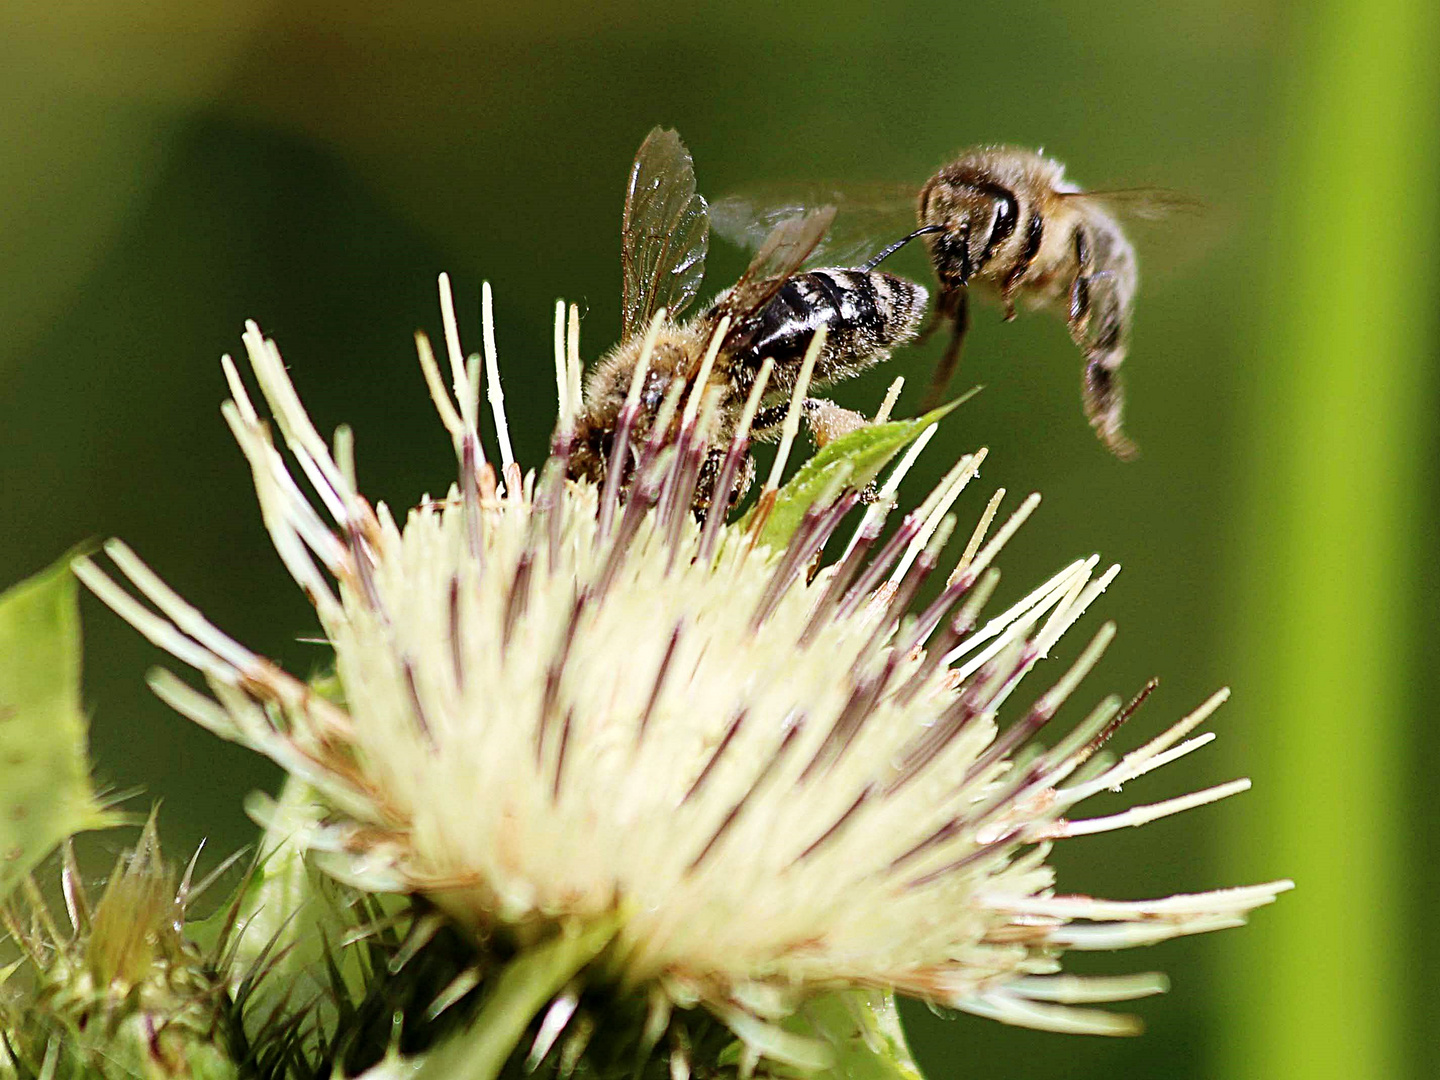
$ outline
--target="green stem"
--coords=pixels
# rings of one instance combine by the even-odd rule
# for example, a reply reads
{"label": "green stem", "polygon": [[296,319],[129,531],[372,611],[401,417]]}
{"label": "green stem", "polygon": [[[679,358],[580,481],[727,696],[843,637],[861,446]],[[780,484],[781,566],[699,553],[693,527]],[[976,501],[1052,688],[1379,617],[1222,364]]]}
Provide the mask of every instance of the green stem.
{"label": "green stem", "polygon": [[1235,967],[1221,986],[1227,997],[1225,1076],[1361,1079],[1403,1076],[1406,914],[1407,743],[1415,673],[1422,560],[1417,526],[1432,477],[1429,420],[1435,310],[1433,249],[1440,126],[1440,67],[1435,61],[1440,11],[1431,0],[1328,0],[1291,9],[1304,22],[1281,108],[1285,144],[1277,175],[1277,230],[1259,303],[1260,335],[1250,361],[1249,426],[1241,466],[1246,502],[1238,578],[1244,587],[1234,660],[1242,744],[1260,795],[1236,840],[1254,873],[1295,877],[1297,893],[1229,945]]}
{"label": "green stem", "polygon": [[413,1080],[494,1080],[539,1010],[609,943],[615,933],[619,920],[609,919],[564,934],[538,946],[527,949],[504,969],[473,1022],[463,1031],[427,1054]]}

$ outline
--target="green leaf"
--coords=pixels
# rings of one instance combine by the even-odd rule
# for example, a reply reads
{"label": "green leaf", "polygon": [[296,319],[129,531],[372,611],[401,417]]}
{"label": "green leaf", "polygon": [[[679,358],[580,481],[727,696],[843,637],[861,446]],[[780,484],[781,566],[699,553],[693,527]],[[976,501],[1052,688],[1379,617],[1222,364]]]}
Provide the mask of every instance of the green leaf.
{"label": "green leaf", "polygon": [[56,846],[74,833],[121,824],[122,816],[104,811],[97,801],[90,780],[87,756],[87,723],[80,704],[80,634],[75,581],[65,559],[0,595],[0,901]]}
{"label": "green leaf", "polygon": [[503,969],[474,1020],[462,1031],[419,1059],[413,1080],[494,1080],[537,1013],[584,967],[604,949],[618,930],[619,916],[614,916],[579,927],[569,927],[559,936],[524,951]]}
{"label": "green leaf", "polygon": [[[759,542],[774,548],[784,547],[798,528],[807,510],[821,498],[833,495],[840,485],[861,488],[870,483],[896,454],[975,392],[971,392],[918,418],[865,426],[837,439],[818,450],[778,492],[758,537]],[[738,523],[742,530],[751,527],[760,506],[756,505]]]}
{"label": "green leaf", "polygon": [[[809,1022],[807,1033],[822,1038],[834,1051],[835,1061],[829,1068],[812,1075],[819,1080],[922,1080],[922,1075],[912,1057],[902,1029],[893,994],[876,990],[833,991],[808,1002],[802,1014]],[[800,1022],[798,1017],[785,1026]]]}

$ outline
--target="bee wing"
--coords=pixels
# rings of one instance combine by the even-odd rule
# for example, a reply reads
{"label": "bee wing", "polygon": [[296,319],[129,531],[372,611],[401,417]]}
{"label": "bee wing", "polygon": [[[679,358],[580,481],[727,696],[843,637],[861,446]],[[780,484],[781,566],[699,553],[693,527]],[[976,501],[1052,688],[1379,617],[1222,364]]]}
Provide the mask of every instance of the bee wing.
{"label": "bee wing", "polygon": [[1059,193],[1062,198],[1080,200],[1097,205],[1124,224],[1126,235],[1139,246],[1147,279],[1163,280],[1202,261],[1220,245],[1229,239],[1244,225],[1235,215],[1188,194],[1170,189],[1138,187],[1106,190],[1102,189]]}
{"label": "bee wing", "polygon": [[643,332],[658,308],[664,305],[672,315],[680,313],[694,298],[700,286],[708,247],[709,222],[706,201],[697,192],[692,158],[676,132],[656,127],[650,131],[638,151],[628,179],[622,227],[622,336]]}
{"label": "bee wing", "polygon": [[1184,193],[1170,189],[1137,187],[1127,188],[1060,192],[1061,198],[1093,201],[1112,211],[1122,219],[1152,222],[1178,217],[1203,215],[1207,209],[1205,202]]}
{"label": "bee wing", "polygon": [[917,188],[912,185],[849,183],[782,183],[746,187],[710,205],[711,221],[716,234],[745,250],[757,251],[778,224],[820,207],[833,206],[837,211],[833,226],[812,252],[812,261],[822,260],[830,265],[855,266],[915,227]]}
{"label": "bee wing", "polygon": [[800,269],[827,231],[835,215],[835,207],[825,206],[781,221],[771,230],[753,259],[736,284],[719,299],[711,312],[716,320],[728,314],[735,323],[757,311],[771,300],[787,279]]}

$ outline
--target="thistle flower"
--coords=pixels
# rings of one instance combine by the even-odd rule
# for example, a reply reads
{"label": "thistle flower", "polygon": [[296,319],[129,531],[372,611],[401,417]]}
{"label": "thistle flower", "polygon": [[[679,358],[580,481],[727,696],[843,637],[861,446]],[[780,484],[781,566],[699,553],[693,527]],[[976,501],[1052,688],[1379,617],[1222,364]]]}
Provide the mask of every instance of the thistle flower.
{"label": "thistle flower", "polygon": [[[883,543],[883,518],[923,438],[897,464],[846,546],[836,535],[860,497],[841,472],[781,544],[767,545],[757,522],[695,521],[689,499],[709,447],[704,401],[676,402],[679,438],[630,446],[636,394],[621,415],[612,459],[604,488],[565,479],[568,437],[581,397],[576,318],[557,311],[556,370],[560,407],[552,457],[536,475],[513,461],[485,291],[483,368],[500,462],[491,464],[481,443],[481,357],[464,359],[445,278],[441,284],[453,401],[423,335],[416,335],[423,371],[458,454],[459,480],[442,500],[423,500],[402,523],[359,493],[348,431],[327,445],[301,407],[275,345],[249,323],[244,346],[276,428],[324,514],[303,491],[229,357],[224,415],[252,468],[263,516],[283,562],[310,599],[334,655],[345,702],[335,704],[224,635],[116,540],[105,551],[147,604],[83,559],[76,571],[101,598],[158,645],[206,676],[208,696],[163,670],[150,679],[162,699],[209,730],[263,753],[318,791],[329,811],[296,838],[332,876],[362,890],[418,894],[477,937],[544,943],[577,926],[614,926],[587,978],[648,993],[662,1025],[669,1006],[704,1006],[731,1028],[750,1054],[816,1069],[827,1049],[778,1026],[809,998],[834,989],[890,990],[1014,1024],[1112,1035],[1136,1030],[1133,1019],[1073,1004],[1131,999],[1164,989],[1158,975],[1090,979],[1059,974],[1064,951],[1123,948],[1236,925],[1289,882],[1133,902],[1056,894],[1047,855],[1053,841],[1146,822],[1245,790],[1244,780],[1104,818],[1070,818],[1076,805],[1201,747],[1213,736],[1191,734],[1226,697],[1221,691],[1159,737],[1115,762],[1099,750],[1132,711],[1109,697],[1049,750],[1030,745],[1100,657],[1115,631],[1106,624],[1046,688],[1002,720],[1022,682],[1116,576],[1093,558],[1072,562],[999,615],[981,619],[996,582],[993,559],[1039,501],[1031,495],[990,535],[1003,492],[995,493],[937,598],[916,615],[907,611],[956,527],[950,508],[975,476],[985,451],[966,456]],[[534,1049],[542,1056],[573,1011],[573,994],[552,1006]],[[762,507],[770,507],[798,422],[803,376]],[[745,422],[727,446],[726,470],[747,452]],[[274,805],[257,798],[251,807],[263,822]]]}

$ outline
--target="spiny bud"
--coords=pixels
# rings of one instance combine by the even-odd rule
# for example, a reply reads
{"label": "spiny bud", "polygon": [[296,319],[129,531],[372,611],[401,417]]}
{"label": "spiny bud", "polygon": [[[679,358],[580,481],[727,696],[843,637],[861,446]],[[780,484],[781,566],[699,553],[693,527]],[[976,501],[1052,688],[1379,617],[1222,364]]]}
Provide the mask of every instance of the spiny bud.
{"label": "spiny bud", "polygon": [[10,1067],[16,1075],[92,1076],[105,1078],[176,1077],[221,1080],[238,1075],[229,1036],[231,1005],[213,955],[204,952],[186,936],[187,904],[194,894],[188,872],[177,887],[175,869],[162,858],[153,815],[133,849],[122,853],[97,900],[87,896],[68,843],[63,854],[62,882],[68,926],[57,921],[33,879],[24,890],[25,902],[5,909],[5,925],[24,955],[5,988],[3,1020]]}

